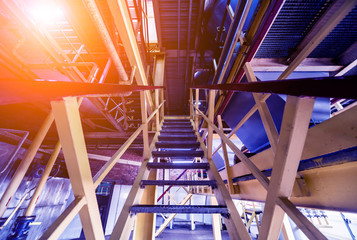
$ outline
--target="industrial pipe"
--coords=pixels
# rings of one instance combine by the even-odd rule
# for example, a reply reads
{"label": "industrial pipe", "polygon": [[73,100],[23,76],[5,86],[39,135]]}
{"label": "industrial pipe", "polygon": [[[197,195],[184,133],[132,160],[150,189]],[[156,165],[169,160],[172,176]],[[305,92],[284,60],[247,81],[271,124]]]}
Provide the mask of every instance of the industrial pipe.
{"label": "industrial pipe", "polygon": [[95,2],[95,0],[85,0],[83,1],[89,13],[97,28],[111,58],[119,74],[120,78],[124,81],[128,81],[129,79],[121,61],[108,31],[99,11],[99,10]]}

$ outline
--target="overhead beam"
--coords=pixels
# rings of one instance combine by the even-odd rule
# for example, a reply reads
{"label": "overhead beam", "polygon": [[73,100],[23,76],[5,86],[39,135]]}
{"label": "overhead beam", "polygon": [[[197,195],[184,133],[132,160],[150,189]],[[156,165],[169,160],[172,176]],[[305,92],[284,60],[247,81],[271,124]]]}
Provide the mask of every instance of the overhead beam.
{"label": "overhead beam", "polygon": [[[305,58],[300,64],[294,71],[300,72],[332,72],[341,70],[343,67],[343,65],[336,65],[331,59],[327,58]],[[250,62],[254,72],[282,72],[286,70],[288,66],[286,59],[280,58],[255,58]]]}
{"label": "overhead beam", "polygon": [[28,102],[41,101],[58,100],[64,97],[77,96],[89,97],[112,96],[120,96],[124,93],[143,90],[152,90],[161,88],[162,87],[122,85],[114,84],[99,84],[91,83],[71,82],[49,81],[0,81],[0,105]]}
{"label": "overhead beam", "polygon": [[[131,20],[127,5],[125,0],[107,0],[110,11],[114,20],[115,25],[122,41],[123,45],[131,66],[136,66],[135,77],[138,85],[148,86],[148,82],[145,70],[146,68],[143,63],[141,57],[134,32],[132,26]],[[147,91],[146,96],[149,106],[148,110],[150,114],[154,105],[151,95]]]}
{"label": "overhead beam", "polygon": [[330,98],[331,97],[351,99],[357,99],[357,94],[354,90],[354,86],[357,78],[357,76],[349,76],[347,77],[332,77],[316,78],[294,79],[288,81],[282,80],[255,82],[244,83],[226,84],[195,86],[191,88],[210,89],[241,92],[269,93],[282,94],[296,96],[301,96],[324,97]]}

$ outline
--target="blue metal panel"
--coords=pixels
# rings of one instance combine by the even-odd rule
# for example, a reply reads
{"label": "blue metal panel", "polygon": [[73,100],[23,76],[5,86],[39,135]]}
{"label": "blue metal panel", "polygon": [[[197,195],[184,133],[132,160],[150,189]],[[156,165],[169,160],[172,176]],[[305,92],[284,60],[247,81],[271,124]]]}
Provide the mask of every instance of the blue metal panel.
{"label": "blue metal panel", "polygon": [[[236,134],[251,153],[258,152],[270,146],[259,113],[255,112],[252,116],[236,133]],[[223,118],[230,128],[234,128],[239,122],[254,105],[255,103],[252,93],[239,92],[234,94],[231,100],[223,114]],[[282,120],[285,105],[286,97],[285,95],[278,95],[272,94],[266,101],[276,127],[279,133]],[[321,122],[330,118],[330,100],[325,98],[317,98],[314,107],[311,120],[313,124]],[[299,72],[290,74],[289,78],[323,77],[328,76],[328,73],[320,72]],[[270,80],[278,78],[281,72],[255,72],[258,79],[264,81]],[[242,82],[246,81],[245,77]]]}

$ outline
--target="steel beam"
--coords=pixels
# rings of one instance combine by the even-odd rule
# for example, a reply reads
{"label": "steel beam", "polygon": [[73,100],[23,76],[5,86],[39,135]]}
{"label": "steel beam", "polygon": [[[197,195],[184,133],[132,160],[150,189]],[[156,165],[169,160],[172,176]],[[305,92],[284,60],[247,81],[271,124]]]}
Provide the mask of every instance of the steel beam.
{"label": "steel beam", "polygon": [[301,156],[305,142],[314,103],[314,99],[304,99],[288,96],[285,107],[280,133],[278,146],[274,161],[273,170],[269,186],[267,190],[267,197],[265,204],[261,230],[259,235],[259,239],[277,239],[280,233],[285,212],[275,204],[278,197],[284,197],[289,198],[291,194]]}
{"label": "steel beam", "polygon": [[[331,72],[338,71],[343,68],[343,65],[334,63],[333,59],[327,58],[305,58],[300,64],[294,71],[297,72]],[[286,61],[286,59],[280,58],[255,58],[250,62],[254,72],[282,72],[286,70],[289,66]]]}
{"label": "steel beam", "polygon": [[[131,66],[136,66],[135,77],[138,85],[148,86],[148,82],[147,77],[145,71],[145,67],[142,61],[137,43],[133,30],[130,16],[127,5],[125,0],[108,0],[109,9],[112,14],[115,24],[121,39],[128,58]],[[154,106],[153,101],[151,95],[147,91],[146,96],[149,106],[148,110],[150,114]]]}
{"label": "steel beam", "polygon": [[142,86],[135,86],[112,84],[98,84],[90,83],[70,82],[48,81],[0,81],[0,105],[47,100],[57,100],[63,97],[74,96],[99,97],[100,96],[119,96],[124,93],[135,91],[160,89],[162,87]]}
{"label": "steel beam", "polygon": [[192,88],[211,89],[241,92],[271,93],[279,94],[283,94],[295,96],[301,96],[324,97],[330,98],[331,97],[351,99],[357,99],[357,94],[354,90],[354,86],[357,78],[357,76],[350,76],[346,77],[336,77],[314,78],[284,80],[258,82],[227,84],[200,86],[195,86]]}
{"label": "steel beam", "polygon": [[59,137],[62,147],[64,156],[74,195],[77,198],[85,198],[87,204],[78,212],[82,223],[84,233],[87,239],[104,239],[104,235],[96,196],[88,159],[83,132],[80,119],[78,102],[74,96],[61,101],[51,102],[52,109]]}

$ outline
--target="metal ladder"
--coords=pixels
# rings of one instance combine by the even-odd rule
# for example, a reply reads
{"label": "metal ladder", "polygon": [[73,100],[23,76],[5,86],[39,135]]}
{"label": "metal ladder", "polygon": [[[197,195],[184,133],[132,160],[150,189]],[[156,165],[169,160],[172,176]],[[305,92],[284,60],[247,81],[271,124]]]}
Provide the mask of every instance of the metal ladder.
{"label": "metal ladder", "polygon": [[[175,181],[169,180],[147,180],[149,173],[141,174],[144,170],[140,170],[132,188],[134,188],[133,193],[135,192],[140,195],[139,190],[135,190],[138,186],[142,189],[146,186],[209,186],[213,189],[218,205],[189,205],[179,204],[173,205],[131,204],[139,201],[133,201],[134,197],[129,195],[124,205],[130,213],[126,215],[132,221],[127,221],[123,218],[126,213],[122,213],[113,232],[111,239],[127,239],[128,235],[127,231],[130,231],[134,221],[135,215],[141,213],[166,213],[175,214],[179,213],[192,214],[220,214],[223,218],[231,239],[251,239],[243,223],[230,195],[213,162],[211,159],[206,159],[207,154],[207,150],[198,132],[193,130],[193,123],[187,116],[187,119],[165,119],[162,126],[158,140],[155,144],[156,150],[151,152],[152,158],[159,161],[142,163],[148,172],[159,169],[202,169],[207,171],[208,180],[179,180]],[[193,162],[194,158],[203,158],[200,163]],[[123,227],[129,222],[131,223],[131,227]],[[119,238],[119,236],[113,237],[113,234],[122,236]],[[167,162],[160,162],[161,158]]]}

